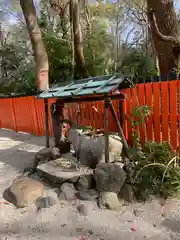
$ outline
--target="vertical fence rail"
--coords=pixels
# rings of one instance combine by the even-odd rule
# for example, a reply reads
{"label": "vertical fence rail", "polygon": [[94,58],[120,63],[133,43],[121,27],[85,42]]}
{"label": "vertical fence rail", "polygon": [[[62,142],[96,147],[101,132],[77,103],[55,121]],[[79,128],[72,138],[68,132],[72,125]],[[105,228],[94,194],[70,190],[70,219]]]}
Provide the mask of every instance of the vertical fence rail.
{"label": "vertical fence rail", "polygon": [[161,85],[161,95],[160,99],[162,119],[162,140],[164,141],[168,141],[169,139],[169,119],[168,121],[169,115],[169,106],[170,108],[169,99],[169,82],[162,82]]}
{"label": "vertical fence rail", "polygon": [[176,148],[177,146],[177,115],[177,81],[173,81],[170,85],[169,83],[169,93],[170,99],[169,97],[170,103],[170,141],[173,148]]}
{"label": "vertical fence rail", "polygon": [[[132,112],[133,108],[139,105],[149,105],[152,111],[152,116],[149,117],[144,125],[139,127],[138,129],[142,143],[149,140],[154,140],[158,142],[165,141],[169,141],[175,150],[180,143],[180,81],[170,81],[168,82],[163,82],[140,84],[136,85],[136,89],[132,88],[125,90],[126,99],[124,102],[124,128],[125,136],[130,145],[132,142]],[[45,123],[44,104],[43,100],[39,100],[34,97],[21,97],[13,98],[4,98],[0,99],[0,127],[10,129],[17,131],[29,132],[37,136],[45,136]],[[74,121],[84,125],[90,125],[99,128],[104,128],[104,120],[103,122],[104,115],[103,102],[82,103],[78,106],[77,104],[67,104],[65,110],[65,115]],[[109,114],[109,131],[118,131],[117,127],[110,113]],[[55,99],[48,100],[49,110],[49,122],[50,136],[53,135],[50,111],[50,107],[53,102],[55,102]],[[118,101],[113,101],[114,108],[119,118],[119,106]]]}
{"label": "vertical fence rail", "polygon": [[[148,84],[150,83],[146,84],[145,85],[145,95],[146,99],[145,100],[145,104],[150,107],[150,111],[153,112],[153,108],[152,110],[153,104],[153,97],[152,84]],[[150,115],[147,120],[146,123],[147,136],[147,140],[151,140],[149,141],[153,140],[153,120],[152,115]]]}
{"label": "vertical fence rail", "polygon": [[154,92],[153,99],[153,115],[154,131],[154,139],[155,141],[160,142],[161,140],[161,130],[160,113],[160,84],[158,83],[154,83],[152,84],[153,90],[153,94]]}
{"label": "vertical fence rail", "polygon": [[[137,90],[139,102],[140,107],[141,105],[145,105],[145,87],[144,89],[145,85],[144,84],[140,84],[137,86]],[[146,129],[144,129],[145,125],[146,124],[142,124],[142,126],[141,124],[139,128],[140,134],[140,138],[142,143],[148,139],[145,139],[145,133]]]}

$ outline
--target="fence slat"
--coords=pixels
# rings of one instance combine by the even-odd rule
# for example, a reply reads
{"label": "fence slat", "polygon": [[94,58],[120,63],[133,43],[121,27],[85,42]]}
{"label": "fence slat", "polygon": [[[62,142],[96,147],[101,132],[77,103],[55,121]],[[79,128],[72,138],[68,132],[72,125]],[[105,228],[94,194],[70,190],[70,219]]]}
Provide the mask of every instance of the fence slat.
{"label": "fence slat", "polygon": [[[128,139],[128,123],[126,115],[127,117],[127,101],[126,99],[123,103],[124,117],[123,121],[124,119],[123,125],[124,123],[124,130],[123,128],[124,132],[125,138]],[[127,92],[126,90],[125,93],[124,91],[126,98],[127,96],[126,92]]]}
{"label": "fence slat", "polygon": [[170,97],[170,102],[169,107],[170,105],[170,136],[171,144],[174,149],[176,149],[177,145],[177,81],[173,81],[169,83]]}
{"label": "fence slat", "polygon": [[153,112],[154,128],[154,137],[155,141],[160,142],[161,138],[160,134],[161,130],[160,125],[160,83],[153,83],[152,85],[154,94],[153,105],[154,107]]}
{"label": "fence slat", "polygon": [[[144,133],[144,127],[140,126],[139,129],[141,142],[148,140],[154,140],[158,142],[165,141],[170,141],[174,150],[180,142],[180,81],[168,81],[170,82],[149,83],[136,85],[136,89],[132,88],[125,90],[127,97],[124,103],[124,110],[125,114],[124,119],[124,132],[129,144],[132,144],[132,112],[133,108],[140,104],[140,106],[145,105],[151,106],[153,114],[146,122],[147,139]],[[7,128],[17,131],[29,132],[38,136],[45,136],[45,131],[44,104],[44,100],[39,100],[34,97],[22,97],[12,98],[0,99],[0,127]],[[104,107],[103,100],[99,102],[87,103],[86,102],[81,104],[80,113],[76,113],[78,108],[76,103],[67,104],[66,115],[75,122],[79,122],[80,124],[93,126],[97,128],[104,128]],[[118,131],[116,124],[113,119],[109,111],[109,131]],[[50,135],[53,135],[51,118],[50,113],[50,104],[56,100],[52,99],[48,101],[49,105],[49,119]],[[116,113],[119,114],[119,108],[118,101],[113,101],[113,103]]]}
{"label": "fence slat", "polygon": [[169,125],[168,121],[169,109],[169,91],[168,86],[169,88],[169,83],[167,82],[162,82],[161,85],[161,105],[162,113],[161,111],[162,115],[162,140],[164,141],[168,141],[169,139]]}
{"label": "fence slat", "polygon": [[127,97],[126,102],[126,111],[127,109],[126,115],[127,123],[128,137],[127,139],[129,144],[132,144],[132,105],[131,101],[132,103],[131,94],[131,89],[127,89],[126,93]]}
{"label": "fence slat", "polygon": [[[139,84],[136,86],[138,97],[140,107],[141,105],[142,107],[145,103],[145,90],[144,86],[146,85],[143,84]],[[145,139],[145,124],[143,123],[144,124],[140,124],[139,128],[140,136],[141,143],[144,143]]]}
{"label": "fence slat", "polygon": [[36,129],[36,125],[37,119],[33,118],[35,117],[34,112],[34,104],[33,97],[22,97],[18,98],[13,98],[13,102],[15,117],[16,119],[17,131],[27,132],[29,133],[36,134],[37,130]]}
{"label": "fence slat", "polygon": [[[147,83],[146,85],[145,83],[145,91],[146,101],[146,105],[150,107],[151,108],[150,110],[152,111],[152,96],[153,98],[152,91],[152,85],[151,83]],[[153,140],[153,125],[152,114],[146,121],[147,136],[147,140],[149,141]]]}
{"label": "fence slat", "polygon": [[[131,88],[131,95],[132,93],[131,98],[132,110],[132,112],[134,108],[135,109],[138,105],[138,100],[137,89],[135,88]],[[139,126],[133,126],[133,130],[136,131],[134,132],[138,134],[138,137],[140,135],[139,132]],[[137,120],[135,116],[131,116],[133,117],[135,121],[138,120],[140,119],[137,117]]]}
{"label": "fence slat", "polygon": [[5,98],[7,99],[0,99],[0,117],[1,127],[4,128],[11,129],[15,131],[16,131],[16,127],[15,120],[13,112],[14,111],[13,108],[12,98],[7,98],[9,99]]}
{"label": "fence slat", "polygon": [[177,109],[178,119],[177,117],[178,125],[178,143],[177,147],[180,147],[180,80],[176,81],[178,82],[177,87]]}
{"label": "fence slat", "polygon": [[39,129],[39,136],[45,136],[46,132],[45,131],[45,121],[44,106],[44,100],[40,99],[36,99],[35,102],[35,107],[38,121]]}

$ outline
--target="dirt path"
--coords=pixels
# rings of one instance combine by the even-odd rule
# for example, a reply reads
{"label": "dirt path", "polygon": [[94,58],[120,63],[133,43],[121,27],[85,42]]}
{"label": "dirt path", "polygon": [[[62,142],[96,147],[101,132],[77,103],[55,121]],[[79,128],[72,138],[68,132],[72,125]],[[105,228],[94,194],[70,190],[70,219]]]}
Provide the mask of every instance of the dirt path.
{"label": "dirt path", "polygon": [[88,240],[134,240],[149,239],[153,240],[170,239],[180,239],[180,201],[174,200],[168,201],[163,211],[163,217],[159,200],[153,200],[145,204],[135,204],[127,206],[123,206],[120,212],[112,211],[103,211],[98,208],[95,203],[91,202],[86,203],[88,210],[88,217],[80,216],[77,212],[76,205],[70,204],[63,205],[58,202],[55,189],[46,186],[45,195],[50,195],[57,199],[57,204],[49,209],[45,209],[37,213],[34,205],[23,209],[16,209],[12,204],[4,205],[2,195],[4,190],[11,184],[12,180],[18,176],[25,167],[31,166],[34,154],[45,146],[45,138],[41,137],[36,137],[29,135],[21,134],[5,130],[0,130],[0,217],[0,239],[27,239],[72,240],[83,239],[82,236],[86,236]]}

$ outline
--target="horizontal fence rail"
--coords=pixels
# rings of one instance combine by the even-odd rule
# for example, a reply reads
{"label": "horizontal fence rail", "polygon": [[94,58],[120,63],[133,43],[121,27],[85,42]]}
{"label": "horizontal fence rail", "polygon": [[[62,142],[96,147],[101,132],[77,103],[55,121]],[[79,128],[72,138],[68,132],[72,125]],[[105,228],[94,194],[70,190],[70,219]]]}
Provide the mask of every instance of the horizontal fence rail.
{"label": "horizontal fence rail", "polygon": [[[172,80],[174,81],[157,82],[141,84],[137,84],[136,87],[125,90],[126,98],[123,105],[124,113],[123,120],[124,118],[124,130],[125,136],[129,143],[132,144],[132,111],[134,107],[139,106],[146,105],[150,107],[152,114],[146,121],[145,123],[138,127],[141,143],[145,142],[149,140],[154,140],[158,142],[165,141],[169,141],[175,150],[180,144],[180,103],[179,98],[180,80]],[[17,131],[27,132],[39,136],[45,136],[45,130],[44,101],[31,96],[29,97],[18,97],[0,98],[0,127],[10,129]],[[92,126],[96,128],[104,128],[104,103],[102,102],[80,103],[82,104],[73,103],[65,105],[64,114],[65,118],[68,118],[79,124]],[[109,130],[113,132],[118,130],[110,111],[109,112]],[[51,118],[50,115],[50,105],[56,100],[54,99],[48,100],[49,106],[49,121],[50,135],[53,135]],[[114,108],[120,118],[118,101],[113,101]]]}

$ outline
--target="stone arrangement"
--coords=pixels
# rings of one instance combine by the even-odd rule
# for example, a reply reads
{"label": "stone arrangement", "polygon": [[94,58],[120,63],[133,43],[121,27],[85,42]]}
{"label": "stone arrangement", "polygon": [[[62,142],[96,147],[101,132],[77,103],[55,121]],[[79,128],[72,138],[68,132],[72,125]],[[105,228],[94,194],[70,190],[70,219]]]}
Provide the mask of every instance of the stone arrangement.
{"label": "stone arrangement", "polygon": [[[133,194],[132,187],[126,183],[126,173],[123,169],[120,161],[123,147],[120,139],[116,136],[110,135],[109,139],[110,163],[104,163],[104,154],[103,141],[101,137],[97,139],[92,139],[80,136],[74,132],[73,140],[71,141],[72,145],[76,151],[75,154],[78,158],[73,157],[72,152],[60,154],[62,151],[61,147],[44,149],[36,154],[36,169],[39,177],[42,177],[57,185],[59,190],[57,193],[59,201],[71,202],[78,198],[78,199],[88,201],[96,201],[99,207],[103,209],[118,209],[122,204],[125,201],[129,202],[133,200]],[[37,209],[46,208],[55,205],[55,200],[47,197],[43,197],[44,188],[42,183],[29,177],[21,176],[13,182],[11,186],[4,191],[4,198],[12,203],[17,207],[24,207],[33,202],[36,202]]]}

